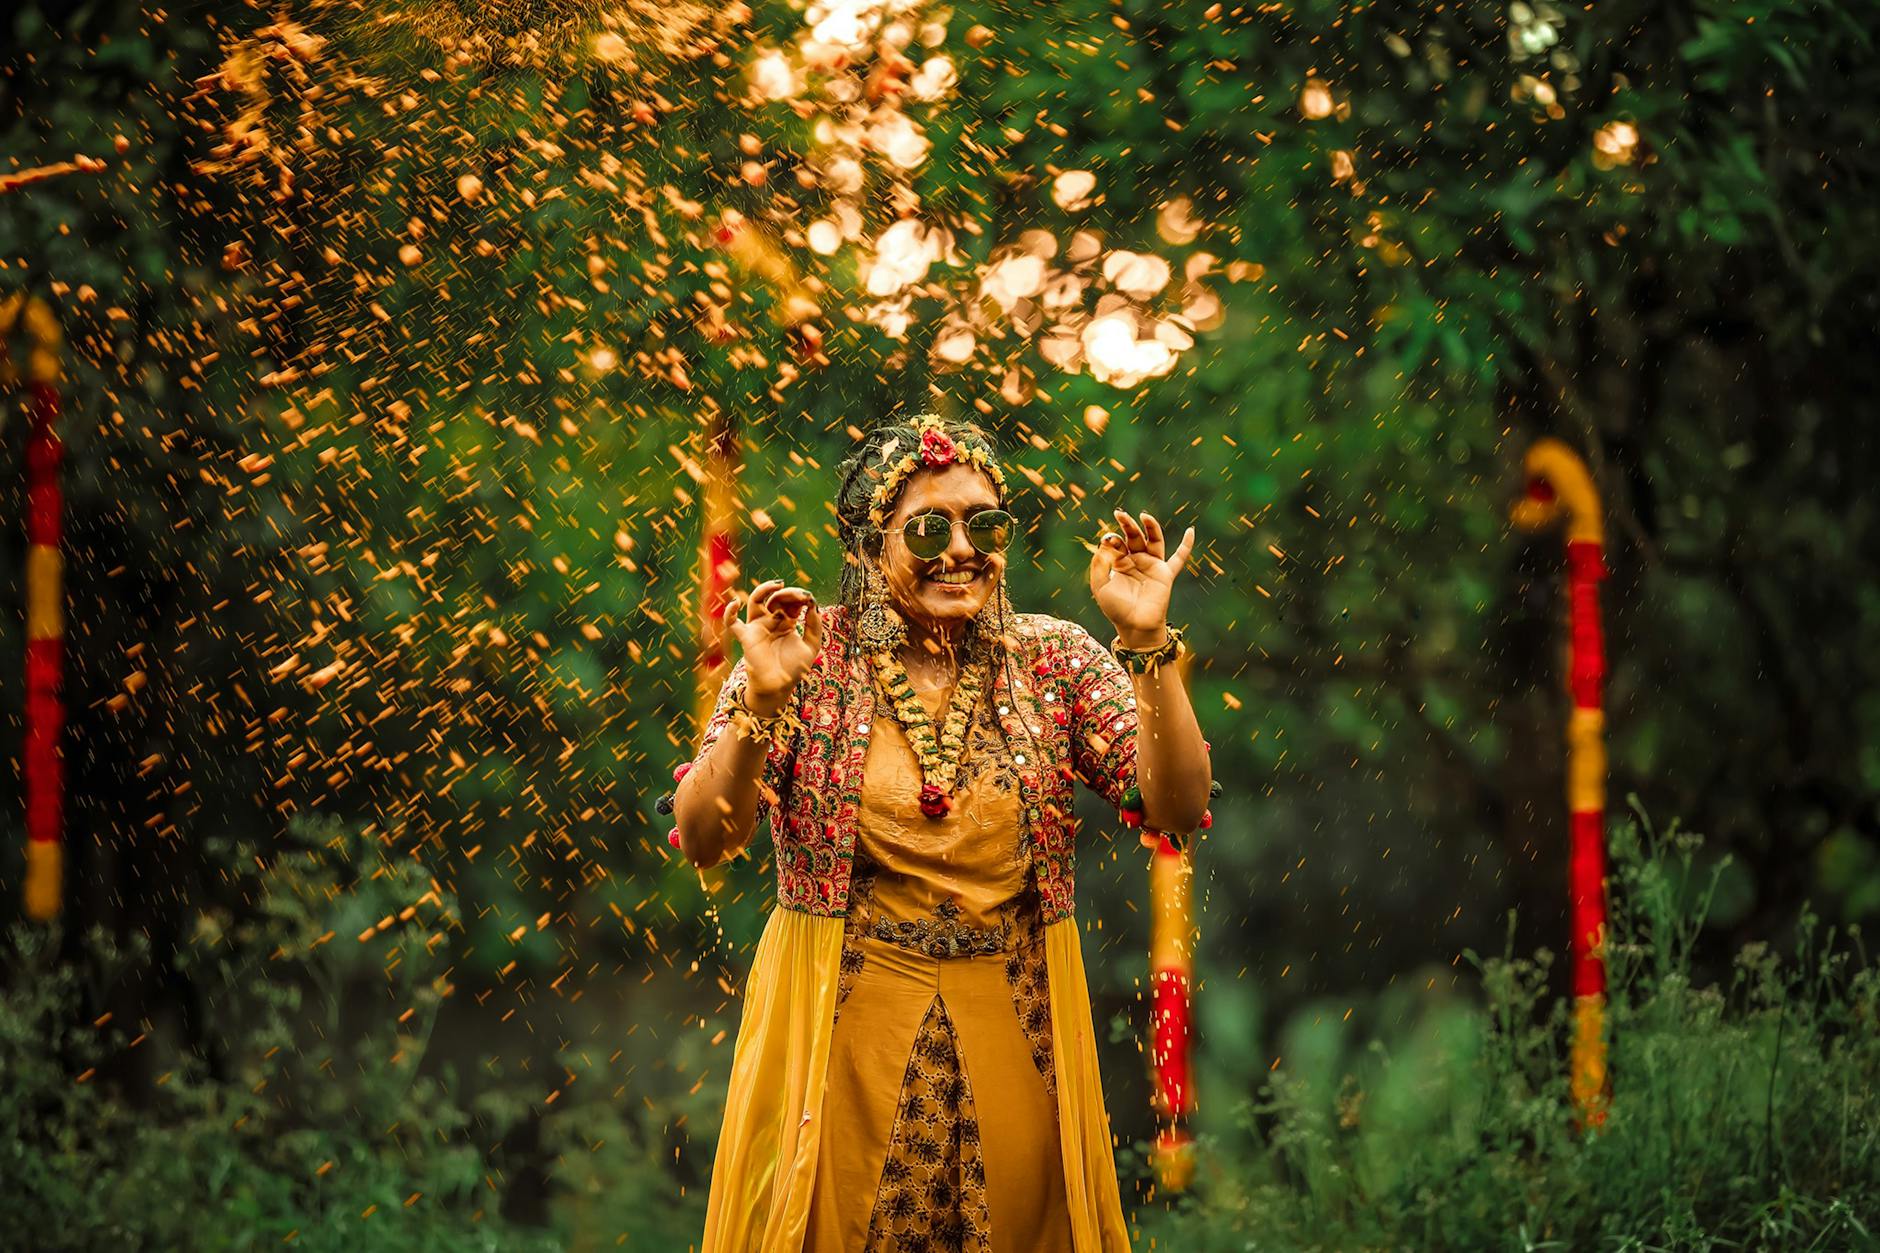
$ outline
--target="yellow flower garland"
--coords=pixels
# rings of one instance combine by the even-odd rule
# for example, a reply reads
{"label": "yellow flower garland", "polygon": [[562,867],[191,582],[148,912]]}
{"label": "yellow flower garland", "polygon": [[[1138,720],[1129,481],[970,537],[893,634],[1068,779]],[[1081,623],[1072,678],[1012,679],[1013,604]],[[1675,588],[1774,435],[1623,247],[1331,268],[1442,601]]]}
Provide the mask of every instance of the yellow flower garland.
{"label": "yellow flower garland", "polygon": [[966,730],[972,719],[986,679],[982,666],[964,665],[944,723],[936,738],[930,716],[916,693],[905,666],[893,652],[881,651],[870,655],[878,679],[890,699],[890,708],[906,733],[920,765],[923,782],[921,809],[928,817],[939,818],[951,806],[948,799],[962,761]]}

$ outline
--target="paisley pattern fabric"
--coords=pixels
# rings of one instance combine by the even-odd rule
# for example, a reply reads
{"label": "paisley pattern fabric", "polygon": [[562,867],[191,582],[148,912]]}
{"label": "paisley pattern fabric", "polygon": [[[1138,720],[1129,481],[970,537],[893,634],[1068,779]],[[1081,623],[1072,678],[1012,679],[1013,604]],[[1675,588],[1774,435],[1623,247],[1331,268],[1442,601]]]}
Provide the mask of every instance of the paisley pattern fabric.
{"label": "paisley pattern fabric", "polygon": [[991,1253],[991,1220],[976,1108],[944,1001],[936,995],[913,1043],[864,1246],[864,1253]]}
{"label": "paisley pattern fabric", "polygon": [[1009,917],[1010,931],[1004,972],[1012,993],[1019,1024],[1031,1046],[1032,1059],[1042,1078],[1047,1093],[1055,1103],[1057,1093],[1053,1057],[1050,1006],[1050,986],[1045,949],[1044,928],[1038,895],[1034,884],[1011,904]]}
{"label": "paisley pattern fabric", "polygon": [[[1021,1024],[1019,997],[1006,967],[1023,901],[1030,919],[1039,914],[1035,870],[1022,839],[1017,789],[1011,785],[1020,751],[1006,744],[996,720],[988,717],[968,745],[948,812],[932,818],[918,806],[923,773],[905,730],[886,709],[878,710],[867,762],[831,1044],[823,1145],[819,1152],[804,1253],[923,1250],[993,1253],[1074,1253],[1056,1101],[1037,1063],[1036,1040]],[[958,687],[917,692],[930,718],[940,719]],[[980,1099],[999,1114],[990,1126],[977,1120]]]}
{"label": "paisley pattern fabric", "polygon": [[[1078,623],[1034,613],[1016,615],[1010,664],[996,666],[983,699],[1010,750],[1009,768],[1001,766],[995,753],[981,769],[1010,769],[1016,784],[1027,854],[1036,864],[1045,925],[1070,916],[1074,907],[1074,782],[1081,779],[1115,809],[1135,780],[1137,723],[1134,692],[1128,673],[1109,650]],[[786,742],[768,750],[760,790],[758,820],[771,834],[779,905],[817,915],[838,917],[848,910],[864,767],[879,700],[867,658],[856,648],[850,613],[840,604],[823,611],[824,643],[792,699],[803,726]],[[729,725],[732,696],[747,683],[746,663],[740,657],[725,680],[692,763],[702,759]]]}
{"label": "paisley pattern fabric", "polygon": [[[1104,1100],[1078,922],[1071,917],[1042,928],[1043,972],[1014,986],[1007,955],[935,960],[866,935],[857,912],[841,918],[775,908],[752,958],[726,1093],[725,1116],[713,1162],[701,1253],[851,1253],[865,1243],[914,1040],[937,994],[943,1000],[978,1112],[998,1110],[998,1120],[978,1125],[994,1239],[1031,1253],[1126,1253],[1131,1248],[1116,1176],[1113,1135]],[[1050,1080],[1032,1071],[1042,1039],[1021,1027],[1026,986],[1046,988]],[[858,953],[851,974],[840,974],[845,938],[851,934]],[[1022,909],[1014,921],[1022,955],[1028,930]],[[838,1020],[834,1004],[839,983],[851,988]],[[854,1199],[825,1208],[823,1197]]]}
{"label": "paisley pattern fabric", "polygon": [[865,965],[864,937],[872,934],[874,873],[871,866],[857,870],[853,880],[849,913],[845,916],[834,1013],[839,1015]]}

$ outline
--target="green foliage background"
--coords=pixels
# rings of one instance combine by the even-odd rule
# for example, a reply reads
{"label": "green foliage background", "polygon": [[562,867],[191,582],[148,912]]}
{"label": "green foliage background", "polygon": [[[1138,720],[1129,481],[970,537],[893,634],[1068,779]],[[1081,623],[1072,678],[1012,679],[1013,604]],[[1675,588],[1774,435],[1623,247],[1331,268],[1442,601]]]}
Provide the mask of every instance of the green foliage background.
{"label": "green foliage background", "polygon": [[[711,894],[669,856],[652,800],[690,749],[698,464],[711,411],[737,415],[747,503],[776,521],[745,536],[744,581],[785,573],[833,595],[829,472],[858,428],[891,406],[939,404],[988,420],[1029,470],[1019,604],[1093,624],[1081,549],[1114,504],[1199,527],[1202,549],[1175,607],[1202,654],[1193,688],[1226,791],[1198,860],[1201,1127],[1231,1145],[1257,1143],[1262,1127],[1233,1113],[1290,1056],[1336,1087],[1345,1042],[1423,1030],[1431,998],[1462,995],[1460,953],[1501,947],[1505,912],[1518,905],[1514,952],[1565,943],[1560,540],[1516,537],[1504,522],[1531,439],[1554,433],[1584,451],[1607,504],[1610,788],[1710,835],[1694,869],[1719,877],[1687,959],[1701,984],[1814,907],[1840,925],[1880,912],[1880,714],[1871,407],[1876,288],[1874,4],[1601,4],[1560,22],[1579,84],[1550,112],[1519,98],[1505,5],[956,5],[949,29],[962,80],[915,184],[929,211],[976,214],[971,260],[1026,229],[1089,225],[1153,251],[1158,204],[1187,194],[1206,227],[1196,246],[1248,267],[1175,375],[1127,392],[1041,370],[1038,395],[1014,405],[994,369],[937,372],[922,321],[905,344],[832,316],[818,365],[708,230],[725,208],[784,229],[827,199],[785,179],[811,142],[804,118],[728,99],[745,45],[788,39],[802,15],[766,2],[719,52],[638,47],[630,72],[590,55],[601,15],[550,4],[465,10],[469,28],[545,31],[552,56],[453,69],[431,26],[331,3],[295,14],[330,41],[303,83],[272,63],[267,116],[283,160],[204,174],[233,94],[195,85],[271,16],[237,4],[25,6],[13,13],[0,84],[0,152],[20,166],[109,153],[109,168],[0,197],[0,288],[52,299],[70,339],[66,469],[71,963],[94,922],[139,956],[80,998],[149,1036],[100,1072],[134,1103],[192,1057],[212,1103],[249,1086],[216,1041],[232,957],[192,958],[206,918],[237,929],[259,899],[245,863],[364,846],[425,873],[382,909],[448,895],[441,1005],[453,1103],[483,1074],[497,1110],[468,1125],[432,1194],[476,1194],[475,1159],[509,1164],[484,1191],[530,1222],[553,1195],[616,1204],[615,1180],[657,1160],[694,1197],[708,1162],[742,963],[767,907],[762,849]],[[1125,1139],[1146,1134],[1143,864],[1095,821],[1078,875],[1111,1104]],[[589,1087],[657,1115],[626,1136],[593,1135],[581,1183],[543,1168]],[[414,1006],[376,975],[330,991],[361,1040]],[[0,684],[22,674],[18,573],[0,578]],[[1051,203],[1052,171],[1093,170],[1102,199],[1079,215]],[[683,355],[686,371],[592,368],[599,347]],[[4,881],[18,882],[17,773],[0,782]],[[23,421],[0,427],[0,478],[19,517]],[[334,953],[375,919],[351,888],[335,889]],[[1603,169],[1594,139],[1611,122],[1637,128],[1637,160]],[[732,352],[700,331],[700,297],[722,306],[744,335]],[[776,164],[764,189],[737,178],[747,132]],[[837,294],[857,282],[850,261],[796,259]],[[1298,95],[1316,76],[1339,108],[1309,120]],[[18,529],[0,540],[0,570],[24,568]],[[352,1135],[295,1097],[320,1135]],[[489,189],[478,205],[454,194],[466,172]],[[975,22],[994,34],[978,54],[957,40]]]}

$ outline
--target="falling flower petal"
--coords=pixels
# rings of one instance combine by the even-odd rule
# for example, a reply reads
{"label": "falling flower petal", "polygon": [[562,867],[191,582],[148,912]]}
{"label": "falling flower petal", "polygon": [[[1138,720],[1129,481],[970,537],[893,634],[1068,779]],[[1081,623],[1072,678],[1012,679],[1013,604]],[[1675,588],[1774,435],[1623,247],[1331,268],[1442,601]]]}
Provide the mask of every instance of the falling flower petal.
{"label": "falling flower petal", "polygon": [[1171,276],[1168,263],[1159,256],[1118,250],[1104,260],[1103,277],[1117,290],[1138,298],[1146,298],[1154,295],[1167,285]]}
{"label": "falling flower petal", "polygon": [[943,55],[928,58],[908,83],[909,94],[915,99],[922,101],[936,101],[951,92],[957,84],[958,76],[951,58]]}
{"label": "falling flower petal", "polygon": [[833,221],[826,219],[820,219],[811,224],[807,232],[807,241],[812,250],[823,255],[833,254],[840,247],[842,240],[842,233],[839,226]]}
{"label": "falling flower petal", "polygon": [[956,327],[943,331],[935,340],[933,351],[936,358],[956,364],[962,364],[972,356],[976,343],[975,337],[970,328]]}
{"label": "falling flower petal", "polygon": [[1067,211],[1076,211],[1087,207],[1096,184],[1095,175],[1089,171],[1075,170],[1059,174],[1053,182],[1052,195],[1059,207]]}

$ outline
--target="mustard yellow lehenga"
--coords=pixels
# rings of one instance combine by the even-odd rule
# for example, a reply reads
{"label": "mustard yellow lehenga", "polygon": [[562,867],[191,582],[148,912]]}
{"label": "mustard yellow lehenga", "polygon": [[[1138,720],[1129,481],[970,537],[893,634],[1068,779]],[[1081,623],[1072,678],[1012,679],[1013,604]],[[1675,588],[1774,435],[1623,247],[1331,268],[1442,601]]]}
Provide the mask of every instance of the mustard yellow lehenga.
{"label": "mustard yellow lehenga", "polygon": [[[919,765],[905,734],[884,702],[876,707],[864,770],[848,916],[822,917],[780,907],[772,912],[757,948],[737,1040],[703,1246],[707,1253],[835,1253],[961,1250],[973,1253],[1107,1253],[1128,1248],[1098,1070],[1087,987],[1074,917],[1043,927],[1009,757],[998,752],[996,724],[983,708],[973,719],[951,813],[935,821],[918,811]],[[936,726],[943,719],[945,692],[922,695]]]}

